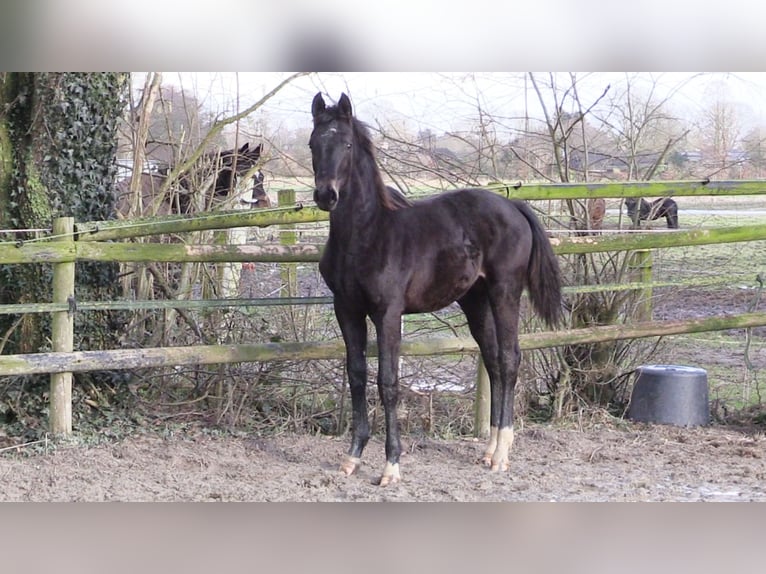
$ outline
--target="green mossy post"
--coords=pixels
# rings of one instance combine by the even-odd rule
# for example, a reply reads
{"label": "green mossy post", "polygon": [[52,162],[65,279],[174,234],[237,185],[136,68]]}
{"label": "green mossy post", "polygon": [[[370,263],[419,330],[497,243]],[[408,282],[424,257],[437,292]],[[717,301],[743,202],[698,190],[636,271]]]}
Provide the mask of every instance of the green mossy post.
{"label": "green mossy post", "polygon": [[641,249],[630,254],[628,263],[631,271],[629,276],[632,281],[643,283],[647,286],[636,291],[637,297],[634,312],[634,318],[639,321],[651,321],[653,313],[652,293],[653,293],[651,285],[653,272],[653,259],[652,250],[648,249]]}
{"label": "green mossy post", "polygon": [[[68,310],[52,313],[52,326],[51,331],[53,352],[69,353],[73,351],[74,335],[74,313],[71,305],[74,301],[75,281],[75,262],[53,264],[53,291],[52,298],[54,303],[70,303]],[[62,372],[51,374],[49,399],[50,403],[49,430],[53,436],[69,436],[72,432],[72,392],[73,372]],[[73,243],[74,218],[69,217],[55,219],[53,223],[53,234],[56,241]]]}
{"label": "green mossy post", "polygon": [[[297,293],[297,265],[294,263],[283,263],[281,266],[281,272],[282,288],[280,294],[281,297],[294,297]],[[296,194],[294,189],[282,189],[278,191],[278,203],[279,207],[285,207],[295,205]],[[288,246],[297,244],[297,233],[292,229],[284,229],[280,231],[280,244]]]}

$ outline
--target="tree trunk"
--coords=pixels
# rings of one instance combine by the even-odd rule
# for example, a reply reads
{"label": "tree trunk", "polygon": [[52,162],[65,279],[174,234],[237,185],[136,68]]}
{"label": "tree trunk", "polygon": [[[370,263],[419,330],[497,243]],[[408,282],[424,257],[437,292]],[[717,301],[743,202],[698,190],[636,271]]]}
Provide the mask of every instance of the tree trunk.
{"label": "tree trunk", "polygon": [[[114,211],[114,187],[117,125],[122,113],[128,78],[126,73],[2,73],[0,77],[0,226],[4,230],[2,240],[29,241],[47,235],[55,217],[72,216],[77,221],[112,219]],[[51,300],[52,288],[50,264],[0,266],[0,303],[46,302]],[[0,316],[0,337],[7,338],[4,353],[22,353],[49,350],[50,318],[45,314],[27,314],[19,321],[13,316]],[[103,299],[116,295],[116,266],[107,264],[89,263],[78,266],[76,298],[82,299]],[[78,337],[74,348],[99,348],[103,342],[116,340],[115,320],[109,313],[91,314],[76,315]]]}
{"label": "tree trunk", "polygon": [[[28,241],[40,236],[40,230],[51,226],[52,214],[51,202],[40,174],[45,152],[38,136],[42,130],[41,119],[38,112],[40,104],[35,84],[41,80],[32,73],[4,73],[1,103],[5,111],[1,119],[8,149],[3,151],[4,159],[3,189],[0,193],[6,201],[2,203],[0,219],[4,229],[19,230],[5,234],[4,240],[17,241]],[[5,303],[26,303],[50,300],[51,268],[45,265],[31,264],[0,269],[0,302]],[[44,347],[46,318],[39,314],[26,314],[20,322],[15,322],[11,316],[0,316],[4,333],[13,325],[19,326],[7,341],[6,352],[34,352]]]}

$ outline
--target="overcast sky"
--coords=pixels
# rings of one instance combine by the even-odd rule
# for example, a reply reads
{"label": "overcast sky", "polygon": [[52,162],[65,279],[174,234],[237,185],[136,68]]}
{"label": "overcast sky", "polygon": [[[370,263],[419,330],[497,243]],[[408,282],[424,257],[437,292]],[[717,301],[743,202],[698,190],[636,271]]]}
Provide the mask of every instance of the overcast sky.
{"label": "overcast sky", "polygon": [[[523,73],[487,73],[384,72],[380,73],[354,72],[350,73],[320,73],[300,78],[269,102],[264,109],[272,124],[281,125],[291,128],[310,123],[310,103],[316,91],[322,91],[329,100],[337,100],[341,92],[349,93],[358,116],[369,123],[392,121],[405,117],[409,127],[416,129],[427,127],[437,132],[464,128],[479,106],[493,114],[519,115],[527,108],[532,116],[539,115],[534,96],[529,85],[526,100]],[[675,112],[692,119],[707,104],[718,98],[737,105],[745,126],[766,125],[766,73],[755,72],[737,73],[674,73],[645,73],[633,81],[634,85],[648,92],[652,86],[661,94],[681,88],[671,101]],[[163,81],[191,91],[214,112],[226,114],[249,106],[287,77],[289,73],[186,73],[164,72]],[[625,81],[625,73],[577,73],[582,80],[579,87],[581,99],[586,103],[594,101],[610,83],[614,92]],[[141,73],[135,73],[135,82],[140,83]],[[547,73],[540,73],[537,78],[547,80]]]}

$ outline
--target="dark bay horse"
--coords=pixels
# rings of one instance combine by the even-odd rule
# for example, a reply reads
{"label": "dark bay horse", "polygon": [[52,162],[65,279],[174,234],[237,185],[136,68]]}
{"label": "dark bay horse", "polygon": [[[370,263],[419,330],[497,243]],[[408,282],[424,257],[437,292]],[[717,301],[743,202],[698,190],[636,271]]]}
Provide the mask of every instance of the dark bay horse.
{"label": "dark bay horse", "polygon": [[367,362],[367,315],[376,327],[379,360],[377,384],[386,417],[386,461],[380,484],[384,486],[400,480],[399,460],[401,449],[397,417],[401,314],[435,311],[457,301],[467,317],[470,331],[477,341],[491,381],[491,437],[482,461],[493,470],[507,470],[513,437],[514,390],[521,358],[518,337],[520,298],[526,286],[535,309],[549,325],[555,326],[561,318],[561,279],[557,261],[544,229],[533,212],[524,202],[509,200],[484,189],[460,189],[414,203],[384,184],[375,158],[374,145],[366,126],[353,116],[349,98],[343,93],[336,106],[327,106],[319,93],[312,102],[313,129],[310,144],[315,181],[314,201],[320,209],[330,212],[330,234],[318,268],[334,296],[334,309],[346,345],[346,361],[353,408],[351,448],[340,469],[348,475],[357,469],[370,433],[366,404]]}
{"label": "dark bay horse", "polygon": [[646,200],[642,198],[631,198],[626,198],[625,203],[627,210],[628,216],[637,227],[640,221],[655,220],[665,216],[668,228],[675,229],[679,228],[677,203],[672,198],[660,198],[650,203]]}
{"label": "dark bay horse", "polygon": [[[240,178],[245,176],[260,160],[262,148],[261,143],[251,149],[248,142],[239,148],[206,154],[203,164],[211,165],[216,174],[215,183],[213,187],[214,198],[225,199],[236,193]],[[265,208],[270,206],[270,201],[264,190],[264,174],[259,169],[253,176],[253,182],[250,197],[241,197],[240,202],[249,204],[253,207]]]}
{"label": "dark bay horse", "polygon": [[[138,176],[140,179],[138,187],[142,199],[137,206],[140,212],[132,215],[167,215],[171,213],[190,213],[193,209],[193,197],[197,192],[207,195],[204,203],[206,208],[211,208],[217,203],[225,202],[238,192],[241,179],[257,165],[261,155],[261,144],[251,148],[249,143],[245,143],[239,148],[210,152],[202,155],[188,171],[179,177],[172,193],[164,188],[170,171],[169,166],[154,173],[143,173]],[[252,185],[250,194],[240,196],[239,201],[252,207],[264,208],[272,206],[264,188],[264,174],[258,169],[252,176]],[[117,193],[117,211],[124,215],[128,214],[131,195],[132,177],[119,182],[116,187]]]}

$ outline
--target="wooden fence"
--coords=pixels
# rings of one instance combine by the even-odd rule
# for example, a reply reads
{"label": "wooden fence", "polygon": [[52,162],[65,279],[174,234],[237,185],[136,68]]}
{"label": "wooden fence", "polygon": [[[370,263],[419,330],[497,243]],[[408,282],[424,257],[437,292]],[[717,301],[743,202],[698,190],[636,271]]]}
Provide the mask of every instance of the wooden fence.
{"label": "wooden fence", "polygon": [[[73,372],[176,365],[343,358],[343,341],[225,345],[79,351],[73,349],[73,314],[76,309],[136,308],[136,302],[74,302],[74,270],[76,261],[127,262],[317,262],[323,245],[292,244],[256,245],[198,245],[114,242],[149,235],[254,226],[258,227],[324,221],[328,214],[311,207],[297,205],[277,209],[213,213],[195,217],[174,215],[141,220],[76,223],[69,217],[55,221],[51,238],[45,240],[0,243],[0,264],[51,263],[54,271],[53,302],[0,306],[0,313],[52,312],[53,352],[22,355],[0,355],[0,376],[51,373],[50,429],[53,434],[68,434],[72,431],[71,390]],[[766,181],[724,181],[720,182],[650,182],[615,184],[516,185],[493,187],[496,192],[520,199],[585,199],[593,197],[637,197],[751,195],[766,194]],[[766,312],[675,322],[648,322],[521,335],[522,350],[573,344],[751,327],[766,325]],[[676,231],[669,233],[644,232],[627,235],[571,237],[555,237],[551,240],[556,254],[609,252],[759,240],[766,240],[766,224],[746,226]],[[403,355],[432,355],[478,351],[473,339],[433,338],[402,342]],[[143,308],[212,305],[211,301],[138,302]],[[234,300],[216,303],[234,307]],[[621,286],[640,290],[642,284]],[[376,353],[373,342],[368,352]],[[249,299],[238,303],[252,305]]]}

